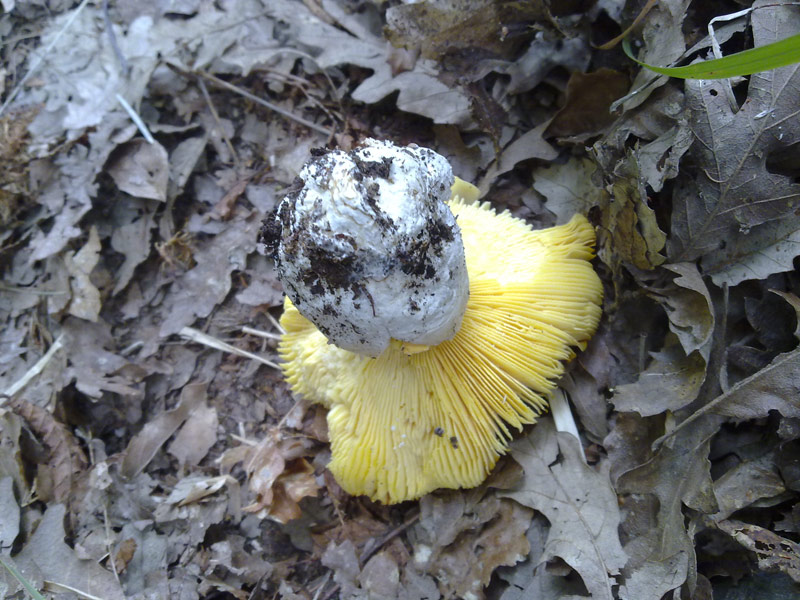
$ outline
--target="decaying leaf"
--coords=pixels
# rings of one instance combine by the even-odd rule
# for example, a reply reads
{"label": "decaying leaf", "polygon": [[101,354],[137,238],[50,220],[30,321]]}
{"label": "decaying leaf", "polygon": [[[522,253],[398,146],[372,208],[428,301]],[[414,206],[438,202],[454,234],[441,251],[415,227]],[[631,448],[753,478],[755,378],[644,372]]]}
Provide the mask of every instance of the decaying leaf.
{"label": "decaying leaf", "polygon": [[[800,126],[795,118],[797,93],[800,88],[800,71],[796,65],[751,75],[747,100],[737,112],[732,109],[721,82],[689,80],[685,86],[691,113],[691,128],[698,140],[690,151],[691,159],[701,167],[681,177],[674,198],[669,255],[675,262],[700,259],[704,273],[712,274],[717,284],[734,285],[751,276],[762,277],[785,268],[786,260],[773,260],[776,252],[784,252],[775,246],[789,239],[800,227],[800,218],[795,214],[800,194],[800,187],[781,165],[782,154],[800,141]],[[800,28],[800,15],[792,7],[766,2],[756,2],[752,17],[753,38],[756,46],[773,42],[792,34]],[[731,266],[746,260],[747,268],[728,272]]]}
{"label": "decaying leaf", "polygon": [[0,514],[4,515],[0,522],[0,549],[4,550],[12,547],[20,531],[20,509],[14,494],[13,487],[13,480],[10,476],[0,477]]}
{"label": "decaying leaf", "polygon": [[765,528],[735,520],[720,521],[717,526],[746,548],[752,551],[758,560],[759,568],[768,572],[782,572],[788,574],[795,582],[800,582],[800,545]]}
{"label": "decaying leaf", "polygon": [[101,246],[96,227],[92,227],[89,232],[89,238],[84,246],[75,253],[64,255],[65,265],[71,276],[70,283],[72,297],[69,307],[69,311],[73,316],[90,321],[96,322],[101,308],[101,299],[99,291],[92,282],[90,278],[92,271],[98,263]]}
{"label": "decaying leaf", "polygon": [[9,405],[26,420],[30,428],[39,436],[49,452],[46,462],[40,465],[37,477],[37,489],[40,499],[47,502],[66,503],[69,498],[74,480],[86,469],[87,461],[83,451],[68,428],[56,420],[51,413],[22,399],[11,399]]}
{"label": "decaying leaf", "polygon": [[18,566],[31,572],[39,572],[44,580],[68,586],[83,593],[109,600],[124,600],[126,597],[119,582],[112,573],[106,570],[92,560],[80,560],[65,542],[64,520],[65,508],[62,504],[53,504],[46,510],[39,525],[22,550],[14,558]]}
{"label": "decaying leaf", "polygon": [[666,236],[659,226],[653,209],[648,205],[644,184],[640,176],[635,156],[629,152],[627,158],[616,166],[614,177],[610,192],[613,200],[602,207],[601,228],[598,234],[598,256],[607,264],[615,269],[620,260],[643,270],[650,270],[663,263],[665,259],[660,253],[666,242]]}
{"label": "decaying leaf", "polygon": [[145,139],[135,139],[117,148],[112,156],[111,163],[106,170],[111,176],[119,189],[135,197],[154,200],[166,201],[169,172],[168,153],[159,142],[148,143]]}
{"label": "decaying leaf", "polygon": [[636,412],[643,416],[651,416],[680,409],[695,400],[705,379],[706,371],[706,362],[698,351],[687,356],[674,337],[669,337],[662,351],[652,353],[652,360],[635,383],[617,386],[612,401],[618,411],[627,412]]}
{"label": "decaying leaf", "polygon": [[504,494],[520,503],[543,513],[550,522],[550,530],[540,563],[560,558],[579,574],[586,588],[595,599],[604,598],[610,600],[614,598],[612,588],[618,584],[617,579],[628,559],[620,543],[618,529],[620,518],[616,495],[611,485],[606,465],[597,470],[585,464],[577,440],[569,434],[557,434],[551,420],[543,418],[529,436],[512,443],[511,455],[523,468],[524,478],[515,490]]}
{"label": "decaying leaf", "polygon": [[435,498],[422,504],[420,523],[415,529],[420,533],[414,546],[414,566],[422,571],[436,575],[445,598],[485,598],[483,591],[497,568],[501,566],[512,566],[524,559],[531,549],[524,534],[533,514],[530,509],[515,502],[498,498],[491,494],[484,497],[479,504],[472,504],[479,497],[472,493],[467,502],[457,496],[448,498]]}
{"label": "decaying leaf", "polygon": [[626,92],[629,86],[628,75],[606,68],[602,68],[591,73],[572,72],[567,86],[565,104],[554,117],[545,131],[545,135],[560,137],[579,136],[583,138],[598,134],[612,123],[616,117],[609,110],[612,103]]}
{"label": "decaying leaf", "polygon": [[729,470],[714,482],[714,493],[719,505],[719,512],[711,517],[716,520],[727,519],[735,512],[750,505],[763,498],[772,498],[786,491],[777,469],[772,466],[773,456],[767,455],[764,460],[743,462]]}
{"label": "decaying leaf", "polygon": [[537,21],[544,22],[552,20],[547,5],[539,0],[527,3],[507,2],[496,2],[492,0],[447,0],[434,2],[426,1],[390,7],[387,13],[387,39],[395,45],[409,48],[418,47],[426,58],[439,60],[448,55],[454,55],[474,60],[481,55],[495,57],[510,57],[511,52],[522,43],[527,29],[532,27]]}
{"label": "decaying leaf", "polygon": [[216,408],[202,404],[193,410],[167,449],[168,452],[178,458],[181,464],[195,466],[202,460],[217,440],[217,430],[219,423]]}
{"label": "decaying leaf", "polygon": [[580,159],[574,158],[563,164],[553,164],[537,168],[533,174],[533,188],[547,198],[546,208],[557,216],[557,224],[566,223],[576,213],[586,214],[594,206],[605,205],[604,192],[592,179],[597,168],[593,162],[587,158]]}
{"label": "decaying leaf", "polygon": [[622,474],[617,480],[617,492],[623,494],[655,495],[658,500],[657,512],[649,517],[650,528],[626,544],[625,549],[630,559],[624,571],[624,583],[619,596],[625,600],[659,600],[666,593],[687,583],[690,590],[694,588],[696,579],[696,563],[694,543],[686,529],[683,505],[708,514],[716,512],[718,508],[713,491],[708,456],[711,437],[720,425],[720,419],[699,419],[681,431],[645,463]]}
{"label": "decaying leaf", "polygon": [[680,341],[686,355],[690,355],[697,350],[707,363],[711,349],[715,322],[713,303],[708,288],[694,263],[674,263],[664,267],[678,275],[673,281],[674,287],[661,293],[669,320],[670,328]]}
{"label": "decaying leaf", "polygon": [[315,496],[319,490],[313,468],[304,456],[309,456],[310,440],[297,434],[291,434],[280,427],[271,428],[256,446],[234,448],[231,455],[222,459],[225,469],[241,461],[248,475],[250,491],[255,495],[255,501],[243,508],[245,512],[257,514],[261,518],[269,517],[280,523],[285,523],[303,515],[298,502],[306,496]]}
{"label": "decaying leaf", "polygon": [[356,14],[348,13],[337,3],[326,1],[324,5],[327,12],[337,18],[340,23],[347,23],[348,32],[332,26],[309,14],[298,20],[298,6],[292,2],[273,3],[270,7],[272,14],[297,28],[296,36],[301,42],[319,50],[316,61],[322,68],[345,64],[352,64],[373,70],[373,74],[364,81],[352,92],[351,97],[359,102],[376,103],[395,91],[399,93],[396,103],[399,109],[430,117],[435,123],[462,124],[470,121],[469,99],[463,91],[446,85],[436,78],[434,63],[427,59],[419,59],[412,70],[400,72],[395,76],[388,61],[389,47],[382,37],[367,24],[360,22]]}
{"label": "decaying leaf", "polygon": [[144,425],[141,431],[131,439],[124,453],[121,468],[122,475],[127,478],[132,478],[142,472],[162,446],[193,412],[197,408],[205,403],[206,395],[206,383],[195,383],[186,385],[181,392],[179,403],[176,407],[157,416]]}

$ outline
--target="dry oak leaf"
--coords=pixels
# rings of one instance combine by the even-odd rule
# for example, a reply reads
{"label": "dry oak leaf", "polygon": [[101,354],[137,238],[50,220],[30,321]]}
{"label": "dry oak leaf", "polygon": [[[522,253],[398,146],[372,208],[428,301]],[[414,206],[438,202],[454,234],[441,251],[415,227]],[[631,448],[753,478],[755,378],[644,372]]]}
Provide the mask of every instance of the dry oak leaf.
{"label": "dry oak leaf", "polygon": [[257,445],[248,450],[244,459],[244,466],[249,478],[249,489],[257,496],[254,502],[242,509],[246,512],[255,513],[260,517],[268,517],[281,523],[299,518],[302,514],[298,501],[307,496],[314,496],[320,491],[314,473],[314,469],[304,457],[309,454],[309,440],[296,434],[288,435],[286,431],[278,427],[273,427]]}
{"label": "dry oak leaf", "polygon": [[[717,285],[735,285],[741,281],[791,269],[791,258],[799,253],[796,233],[800,227],[800,217],[797,210],[800,203],[800,188],[792,175],[792,166],[786,162],[789,152],[800,140],[800,123],[797,98],[800,92],[800,66],[793,65],[751,75],[747,99],[737,112],[731,107],[721,80],[686,80],[686,99],[691,112],[690,125],[696,140],[687,156],[697,168],[687,170],[677,179],[673,201],[672,232],[668,254],[672,262],[701,260],[703,272],[711,275]],[[761,0],[753,5],[762,9],[752,11],[752,32],[756,47],[783,39],[800,30],[800,12],[779,3]]]}

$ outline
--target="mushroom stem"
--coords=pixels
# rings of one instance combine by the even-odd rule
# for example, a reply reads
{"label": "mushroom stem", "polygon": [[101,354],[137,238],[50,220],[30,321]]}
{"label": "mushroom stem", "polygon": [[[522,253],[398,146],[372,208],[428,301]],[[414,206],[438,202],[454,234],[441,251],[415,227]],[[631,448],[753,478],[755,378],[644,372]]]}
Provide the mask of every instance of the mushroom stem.
{"label": "mushroom stem", "polygon": [[549,402],[551,412],[555,425],[557,431],[569,433],[575,437],[578,441],[584,463],[588,462],[580,438],[575,420],[565,393],[561,388],[556,388],[551,395]]}

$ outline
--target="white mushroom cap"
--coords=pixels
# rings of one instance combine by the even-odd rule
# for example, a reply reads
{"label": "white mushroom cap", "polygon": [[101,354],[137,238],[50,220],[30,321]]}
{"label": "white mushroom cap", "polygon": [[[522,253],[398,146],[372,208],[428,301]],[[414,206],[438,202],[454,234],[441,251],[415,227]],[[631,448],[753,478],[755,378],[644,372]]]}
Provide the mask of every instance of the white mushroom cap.
{"label": "white mushroom cap", "polygon": [[349,153],[336,150],[313,159],[302,168],[296,188],[283,199],[275,216],[265,222],[261,238],[272,249],[285,291],[301,314],[313,322],[331,343],[346,350],[375,357],[382,353],[393,338],[411,344],[431,346],[452,338],[458,331],[470,292],[460,231],[447,203],[454,178],[447,159],[429,149],[399,146],[371,139]]}

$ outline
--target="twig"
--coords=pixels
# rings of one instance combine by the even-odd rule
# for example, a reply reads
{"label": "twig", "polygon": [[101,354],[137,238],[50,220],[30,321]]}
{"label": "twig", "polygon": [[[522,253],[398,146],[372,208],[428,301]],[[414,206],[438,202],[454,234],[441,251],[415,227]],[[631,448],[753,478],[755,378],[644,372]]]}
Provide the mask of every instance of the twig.
{"label": "twig", "polygon": [[238,348],[191,327],[185,327],[180,330],[179,335],[190,340],[212,348],[254,360],[277,370],[280,370],[280,366],[273,362],[247,351]]}
{"label": "twig", "polygon": [[269,109],[309,128],[329,136],[333,136],[333,131],[330,129],[317,124],[265,100],[211,74],[200,71],[187,71],[179,66],[168,62],[169,66],[183,73],[186,73],[201,77],[223,88],[238,94]]}
{"label": "twig", "polygon": [[147,142],[151,144],[155,144],[155,140],[146,125],[130,104],[117,92],[115,95],[118,101],[126,111],[141,133]]}
{"label": "twig", "polygon": [[103,0],[103,15],[106,31],[108,35],[110,44],[119,62],[122,69],[123,75],[126,79],[129,76],[131,67],[118,45],[116,37],[110,17],[109,12],[108,0]]}
{"label": "twig", "polygon": [[420,512],[417,512],[405,521],[387,534],[377,543],[371,548],[363,552],[359,558],[359,564],[364,565],[376,552],[419,520],[420,516]]}
{"label": "twig", "polygon": [[41,373],[56,353],[63,345],[63,334],[60,334],[47,351],[20,379],[3,392],[0,398],[0,406],[2,406],[8,398],[12,398],[30,382],[35,377]]}
{"label": "twig", "polygon": [[198,85],[204,98],[215,121],[219,130],[220,134],[229,150],[233,159],[237,172],[239,169],[240,163],[238,155],[221,122],[220,116],[213,103],[204,81],[202,79],[198,79]]}
{"label": "twig", "polygon": [[286,332],[282,327],[278,321],[278,320],[269,313],[266,313],[267,318],[281,335],[285,335]]}
{"label": "twig", "polygon": [[80,4],[55,36],[51,42],[8,96],[0,108],[0,116],[2,115],[21,90],[30,77],[39,69],[45,58],[52,50],[60,40],[63,35],[71,26],[88,3],[89,0],[83,0]]}
{"label": "twig", "polygon": [[252,328],[244,325],[241,329],[243,333],[260,337],[273,340],[280,340],[282,336],[280,334],[276,334]]}

